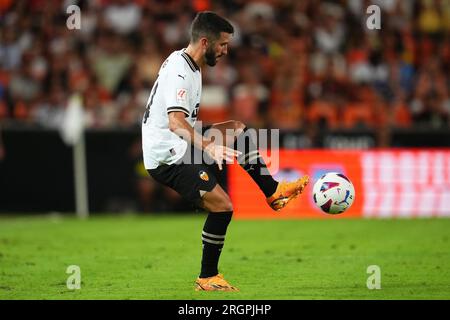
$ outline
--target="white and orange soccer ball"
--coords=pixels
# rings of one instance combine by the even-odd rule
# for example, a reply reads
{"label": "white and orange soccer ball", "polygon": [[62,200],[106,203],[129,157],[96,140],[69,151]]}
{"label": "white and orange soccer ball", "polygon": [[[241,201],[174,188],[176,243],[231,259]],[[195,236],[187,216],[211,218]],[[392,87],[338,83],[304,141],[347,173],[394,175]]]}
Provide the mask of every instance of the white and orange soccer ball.
{"label": "white and orange soccer ball", "polygon": [[355,196],[355,191],[352,182],[343,174],[336,172],[328,172],[319,178],[315,183],[313,187],[313,199],[318,208],[328,214],[340,214],[346,211],[353,203]]}

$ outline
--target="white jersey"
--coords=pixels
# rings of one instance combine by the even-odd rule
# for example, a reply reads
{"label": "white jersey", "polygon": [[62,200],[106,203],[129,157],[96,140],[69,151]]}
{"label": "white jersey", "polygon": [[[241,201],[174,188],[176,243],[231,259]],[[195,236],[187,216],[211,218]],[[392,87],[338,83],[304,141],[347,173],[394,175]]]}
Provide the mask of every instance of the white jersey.
{"label": "white jersey", "polygon": [[185,113],[187,122],[194,128],[197,117],[201,95],[201,73],[199,68],[192,58],[185,53],[183,49],[172,53],[165,61],[162,65],[159,71],[158,77],[154,84],[147,102],[147,106],[142,123],[142,143],[144,163],[146,169],[153,169],[162,164],[172,164],[182,158],[188,147],[188,143],[169,129],[169,122],[168,113],[175,111],[180,111]]}

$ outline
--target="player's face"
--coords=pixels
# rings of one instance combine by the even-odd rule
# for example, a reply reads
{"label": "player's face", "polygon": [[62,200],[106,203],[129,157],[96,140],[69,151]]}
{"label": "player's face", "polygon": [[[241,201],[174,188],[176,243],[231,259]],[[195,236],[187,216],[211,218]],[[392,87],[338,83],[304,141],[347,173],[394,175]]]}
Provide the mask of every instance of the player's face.
{"label": "player's face", "polygon": [[228,45],[230,41],[231,37],[231,34],[223,32],[222,31],[220,37],[218,40],[209,43],[205,53],[205,60],[207,65],[211,66],[215,66],[219,59],[223,56],[227,54],[228,49]]}

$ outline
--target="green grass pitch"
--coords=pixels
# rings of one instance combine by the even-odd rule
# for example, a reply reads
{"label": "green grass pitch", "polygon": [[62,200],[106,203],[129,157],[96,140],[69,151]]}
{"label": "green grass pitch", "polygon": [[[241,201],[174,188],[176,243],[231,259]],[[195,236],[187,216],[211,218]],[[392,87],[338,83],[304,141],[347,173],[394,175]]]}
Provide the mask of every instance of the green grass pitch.
{"label": "green grass pitch", "polygon": [[[86,221],[66,217],[0,217],[0,299],[193,299],[283,299],[287,300],[306,299],[450,299],[450,219],[378,220],[364,220],[342,219],[263,221],[233,220],[230,225],[221,259],[220,270],[231,283],[241,289],[239,293],[207,292],[194,292],[193,283],[198,274],[201,255],[201,242],[200,237],[205,215],[198,213],[194,215],[131,216],[94,216]],[[66,285],[67,277],[66,270],[69,265],[78,265],[81,270],[81,290],[69,290]],[[369,265],[379,265],[381,272],[381,289],[368,290],[367,285]]]}

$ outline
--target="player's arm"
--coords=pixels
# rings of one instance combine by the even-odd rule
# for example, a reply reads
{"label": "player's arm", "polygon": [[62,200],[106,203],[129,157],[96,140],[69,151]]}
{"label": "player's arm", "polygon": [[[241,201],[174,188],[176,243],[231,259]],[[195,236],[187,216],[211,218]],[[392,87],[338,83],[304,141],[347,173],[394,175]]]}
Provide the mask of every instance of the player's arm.
{"label": "player's arm", "polygon": [[241,154],[241,152],[222,145],[216,145],[212,140],[205,137],[196,131],[194,129],[185,119],[186,115],[184,112],[178,111],[173,111],[168,114],[169,120],[169,126],[170,130],[180,136],[184,139],[192,144],[199,149],[204,150],[210,157],[216,161],[218,165],[220,170],[222,170],[222,164],[223,160],[231,162],[235,159],[234,158]]}
{"label": "player's arm", "polygon": [[204,151],[208,145],[212,143],[212,140],[202,136],[201,134],[194,130],[189,123],[185,120],[186,114],[180,111],[173,111],[168,114],[169,120],[169,126],[170,130],[180,136],[184,139],[192,144],[196,147]]}

